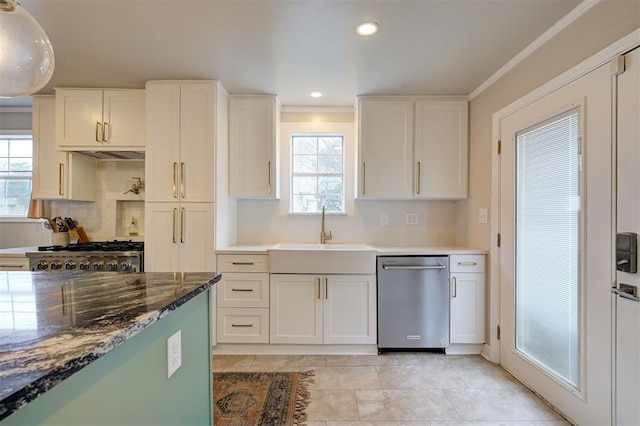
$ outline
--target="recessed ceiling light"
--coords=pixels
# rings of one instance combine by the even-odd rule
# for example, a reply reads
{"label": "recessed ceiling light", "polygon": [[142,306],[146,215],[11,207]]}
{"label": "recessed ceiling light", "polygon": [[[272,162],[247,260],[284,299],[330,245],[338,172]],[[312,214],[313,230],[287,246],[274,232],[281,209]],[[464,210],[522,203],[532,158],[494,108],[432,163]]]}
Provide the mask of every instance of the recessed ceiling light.
{"label": "recessed ceiling light", "polygon": [[356,28],[356,33],[361,36],[366,37],[374,35],[378,30],[378,24],[374,22],[368,21],[367,22],[363,22],[357,25]]}
{"label": "recessed ceiling light", "polygon": [[313,98],[319,98],[324,96],[324,94],[322,91],[318,90],[314,90],[309,92],[309,96]]}

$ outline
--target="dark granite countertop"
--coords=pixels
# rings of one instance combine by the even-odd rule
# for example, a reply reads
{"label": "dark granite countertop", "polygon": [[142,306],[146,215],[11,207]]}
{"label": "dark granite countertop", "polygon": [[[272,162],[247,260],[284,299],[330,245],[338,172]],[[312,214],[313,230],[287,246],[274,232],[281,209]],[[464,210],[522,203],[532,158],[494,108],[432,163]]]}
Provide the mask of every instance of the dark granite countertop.
{"label": "dark granite countertop", "polygon": [[83,272],[58,273],[38,272],[0,272],[0,420],[26,404],[140,332],[194,297],[210,288],[221,276],[217,273],[149,273]]}

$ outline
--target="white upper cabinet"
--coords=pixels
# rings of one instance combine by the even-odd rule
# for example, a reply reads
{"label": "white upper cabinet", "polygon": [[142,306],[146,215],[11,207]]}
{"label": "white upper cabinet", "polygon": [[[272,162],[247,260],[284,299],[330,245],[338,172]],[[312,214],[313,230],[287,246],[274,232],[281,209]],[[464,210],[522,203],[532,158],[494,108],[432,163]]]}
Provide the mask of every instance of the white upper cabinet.
{"label": "white upper cabinet", "polygon": [[360,97],[357,102],[358,118],[358,198],[387,199],[462,199],[467,197],[468,155],[468,102],[466,97],[435,98],[431,97]]}
{"label": "white upper cabinet", "polygon": [[56,92],[56,144],[58,149],[63,150],[144,150],[145,144],[145,91],[136,89],[116,90],[58,88]]}
{"label": "white upper cabinet", "polygon": [[364,99],[359,101],[358,115],[359,127],[358,195],[363,198],[411,198],[413,191],[413,100],[392,100]]}
{"label": "white upper cabinet", "polygon": [[280,106],[276,96],[268,95],[253,96],[233,95],[229,97],[229,147],[230,161],[229,165],[230,173],[230,195],[239,198],[279,198],[279,175],[278,161]]}
{"label": "white upper cabinet", "polygon": [[33,140],[34,145],[33,154],[33,171],[32,194],[35,199],[69,199],[83,201],[96,201],[96,161],[82,155],[56,150],[55,139],[55,119],[56,113],[54,96],[33,96],[32,118]]}
{"label": "white upper cabinet", "polygon": [[468,167],[468,103],[466,99],[462,101],[421,100],[415,102],[415,155],[416,185],[414,189],[414,195],[421,198],[440,199],[463,199],[467,197]]}
{"label": "white upper cabinet", "polygon": [[217,83],[209,80],[204,82],[147,82],[147,130],[149,142],[146,152],[146,201],[215,202],[215,100]]}

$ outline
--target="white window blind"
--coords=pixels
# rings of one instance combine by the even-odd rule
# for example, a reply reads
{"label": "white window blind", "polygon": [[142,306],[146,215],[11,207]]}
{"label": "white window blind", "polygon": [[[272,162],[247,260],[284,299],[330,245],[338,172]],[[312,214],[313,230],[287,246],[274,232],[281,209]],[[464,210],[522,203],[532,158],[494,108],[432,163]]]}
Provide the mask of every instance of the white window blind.
{"label": "white window blind", "polygon": [[581,386],[580,367],[581,293],[582,225],[581,196],[581,157],[579,151],[579,111],[575,109],[517,133],[516,162],[516,281],[515,285],[516,303],[516,349],[549,372],[577,389]]}

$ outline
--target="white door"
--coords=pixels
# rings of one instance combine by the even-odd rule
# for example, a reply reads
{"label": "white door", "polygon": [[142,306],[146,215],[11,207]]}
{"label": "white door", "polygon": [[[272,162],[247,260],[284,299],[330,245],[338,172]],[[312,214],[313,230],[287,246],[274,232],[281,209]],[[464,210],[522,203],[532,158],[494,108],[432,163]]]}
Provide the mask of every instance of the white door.
{"label": "white door", "polygon": [[500,342],[500,357],[502,365],[579,425],[603,425],[611,422],[611,320],[610,289],[613,279],[612,254],[612,212],[611,75],[608,63],[501,120],[502,152],[500,158],[500,228],[502,243],[500,255],[501,315],[502,338]]}
{"label": "white door", "polygon": [[452,272],[450,276],[451,287],[452,285],[450,304],[450,342],[464,344],[480,344],[485,342],[485,277],[484,273],[470,273]]}
{"label": "white door", "polygon": [[215,271],[216,260],[214,246],[215,239],[214,220],[214,203],[180,203],[179,222],[180,268],[179,270],[183,272],[208,272]]}
{"label": "white door", "polygon": [[55,98],[51,96],[34,96],[32,109],[33,119],[33,131],[34,153],[33,165],[34,169],[33,180],[33,197],[44,199],[65,199],[68,194],[68,184],[67,180],[68,172],[67,152],[56,150],[55,137]]}
{"label": "white door", "polygon": [[330,275],[323,278],[324,292],[323,320],[324,344],[374,344],[377,340],[376,311],[376,275]]}
{"label": "white door", "polygon": [[105,90],[103,96],[103,120],[105,124],[105,138],[106,142],[103,147],[112,147],[115,149],[120,147],[144,149],[145,145],[145,90]]}
{"label": "white door", "polygon": [[103,90],[69,89],[58,89],[56,93],[56,143],[62,147],[102,147],[103,98]]}
{"label": "white door", "polygon": [[308,344],[322,344],[322,299],[321,278],[315,275],[272,274],[270,290],[270,343]]}
{"label": "white door", "polygon": [[144,254],[145,268],[145,272],[175,272],[180,271],[179,219],[179,203],[145,203],[145,250]]}
{"label": "white door", "polygon": [[[640,203],[638,199],[640,188],[640,143],[640,48],[625,56],[625,72],[618,76],[617,147],[617,233],[629,232],[640,235]],[[616,321],[615,326],[615,403],[614,410],[617,426],[640,425],[640,303],[637,298],[630,297],[614,296],[613,301]],[[636,287],[636,291],[640,290],[640,274],[621,271],[617,271],[617,285],[628,285]]]}

